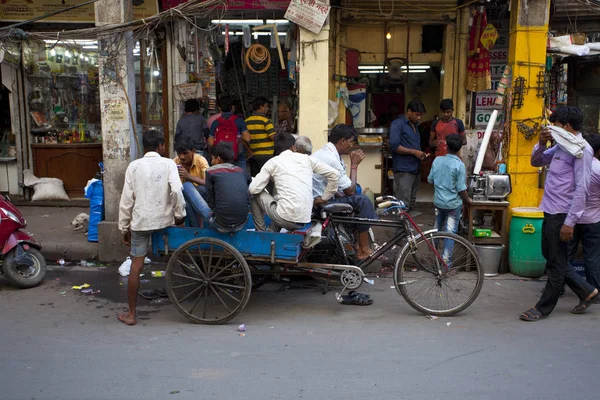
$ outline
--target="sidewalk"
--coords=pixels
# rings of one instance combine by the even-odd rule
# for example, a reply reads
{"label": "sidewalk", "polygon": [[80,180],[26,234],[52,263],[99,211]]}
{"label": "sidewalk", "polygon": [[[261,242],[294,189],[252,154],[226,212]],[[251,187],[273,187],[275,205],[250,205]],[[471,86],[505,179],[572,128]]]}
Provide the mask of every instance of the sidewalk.
{"label": "sidewalk", "polygon": [[19,209],[27,221],[27,226],[26,230],[32,234],[35,240],[39,242],[42,246],[42,252],[46,259],[52,261],[63,259],[70,261],[88,260],[97,259],[98,255],[98,243],[88,243],[87,237],[83,232],[75,232],[71,223],[76,216],[81,213],[89,214],[89,207],[55,207],[29,206],[19,205]]}

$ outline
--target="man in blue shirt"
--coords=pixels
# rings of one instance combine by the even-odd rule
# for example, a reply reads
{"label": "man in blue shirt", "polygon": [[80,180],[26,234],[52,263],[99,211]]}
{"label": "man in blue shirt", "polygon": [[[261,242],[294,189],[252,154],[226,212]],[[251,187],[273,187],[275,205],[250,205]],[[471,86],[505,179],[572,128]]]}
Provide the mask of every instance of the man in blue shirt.
{"label": "man in blue shirt", "polygon": [[[428,179],[429,183],[433,184],[435,189],[434,194],[434,204],[436,208],[436,230],[457,233],[462,211],[462,203],[469,204],[473,201],[467,196],[466,175],[466,169],[464,164],[458,155],[463,145],[463,141],[460,135],[456,134],[446,136],[446,140],[448,155],[436,157],[433,163]],[[449,263],[453,245],[445,245],[442,257],[445,262]]]}
{"label": "man in blue shirt", "polygon": [[421,118],[426,111],[425,107],[421,101],[414,100],[408,103],[406,115],[401,116],[392,122],[390,126],[389,137],[390,150],[393,152],[394,189],[396,198],[404,202],[408,208],[409,212],[413,210],[416,200],[416,196],[420,182],[420,164],[428,155],[421,151],[420,136],[418,129],[418,124]]}

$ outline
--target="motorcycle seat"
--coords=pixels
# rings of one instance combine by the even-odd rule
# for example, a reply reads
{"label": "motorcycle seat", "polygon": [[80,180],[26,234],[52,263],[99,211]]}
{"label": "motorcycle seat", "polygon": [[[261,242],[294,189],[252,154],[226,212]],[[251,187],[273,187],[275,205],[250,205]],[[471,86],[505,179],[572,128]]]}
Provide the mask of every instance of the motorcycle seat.
{"label": "motorcycle seat", "polygon": [[340,203],[332,203],[334,204],[329,204],[323,207],[323,210],[328,214],[350,214],[353,212],[353,208],[350,204]]}

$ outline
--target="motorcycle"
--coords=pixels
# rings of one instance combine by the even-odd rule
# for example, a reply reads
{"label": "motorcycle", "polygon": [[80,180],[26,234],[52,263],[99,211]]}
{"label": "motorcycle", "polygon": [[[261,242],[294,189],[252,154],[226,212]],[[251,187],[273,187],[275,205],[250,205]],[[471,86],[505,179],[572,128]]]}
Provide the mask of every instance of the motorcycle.
{"label": "motorcycle", "polygon": [[34,240],[27,232],[21,230],[26,227],[26,222],[19,210],[10,200],[7,196],[0,195],[0,254],[2,258],[2,263],[0,271],[12,285],[21,288],[30,288],[39,285],[42,281],[46,273],[46,262],[40,251],[42,246]]}

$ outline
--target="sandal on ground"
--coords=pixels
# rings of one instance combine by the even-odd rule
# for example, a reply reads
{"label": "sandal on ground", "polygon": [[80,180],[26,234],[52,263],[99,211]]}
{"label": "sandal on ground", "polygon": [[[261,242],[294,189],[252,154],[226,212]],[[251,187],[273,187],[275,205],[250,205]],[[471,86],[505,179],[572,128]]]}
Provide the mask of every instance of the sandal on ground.
{"label": "sandal on ground", "polygon": [[169,296],[164,288],[160,288],[158,289],[151,289],[140,292],[139,293],[140,296],[147,300],[152,300],[160,298],[165,298]]}
{"label": "sandal on ground", "polygon": [[571,313],[576,314],[583,314],[588,309],[590,305],[595,304],[599,304],[600,302],[600,293],[596,294],[592,299],[587,300],[583,300],[571,310]]}
{"label": "sandal on ground", "polygon": [[368,294],[361,293],[354,291],[350,291],[348,294],[348,296],[352,297],[357,296],[362,297],[366,299],[370,299],[370,295]]}
{"label": "sandal on ground", "polygon": [[533,308],[529,309],[531,310],[526,311],[520,315],[520,319],[524,321],[532,322],[547,318],[547,315],[544,315],[540,313],[537,309]]}
{"label": "sandal on ground", "polygon": [[350,292],[354,294],[343,295],[339,297],[341,297],[341,304],[352,305],[367,306],[372,304],[373,300],[367,295],[361,293],[355,292]]}

